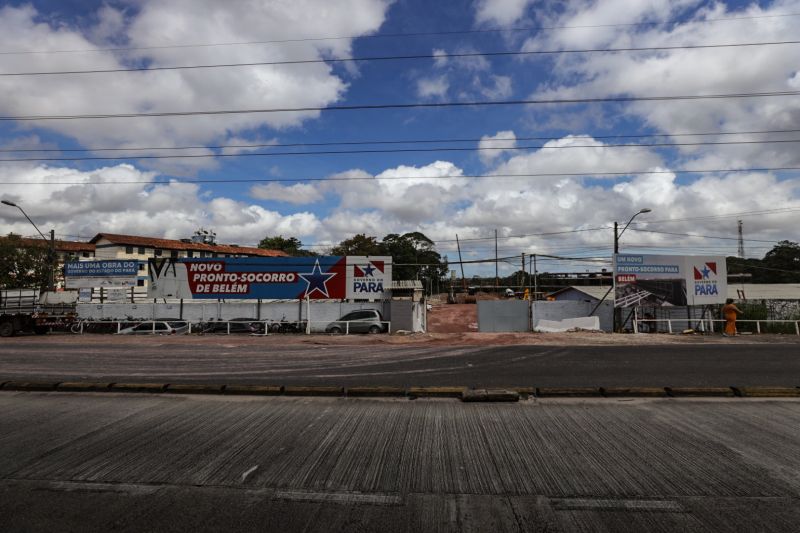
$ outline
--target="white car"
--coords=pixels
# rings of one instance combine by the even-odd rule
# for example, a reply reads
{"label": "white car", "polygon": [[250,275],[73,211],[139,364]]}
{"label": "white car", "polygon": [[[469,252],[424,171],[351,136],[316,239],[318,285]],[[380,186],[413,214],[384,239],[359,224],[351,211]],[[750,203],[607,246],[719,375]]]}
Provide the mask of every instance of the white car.
{"label": "white car", "polygon": [[161,334],[159,335],[180,334],[188,332],[189,326],[187,322],[183,321],[147,321],[131,327],[120,330],[118,334],[132,335]]}

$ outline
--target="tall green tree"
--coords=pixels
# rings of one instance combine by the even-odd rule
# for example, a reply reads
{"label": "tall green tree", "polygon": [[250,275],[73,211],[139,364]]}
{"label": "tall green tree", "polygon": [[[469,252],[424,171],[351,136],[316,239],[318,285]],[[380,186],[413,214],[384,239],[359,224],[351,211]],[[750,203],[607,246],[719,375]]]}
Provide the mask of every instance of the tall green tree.
{"label": "tall green tree", "polygon": [[261,240],[258,245],[258,248],[274,250],[280,250],[286,253],[290,256],[296,257],[307,256],[317,256],[315,252],[301,249],[302,245],[301,241],[295,237],[284,237],[281,235],[277,236],[268,236]]}
{"label": "tall green tree", "polygon": [[0,237],[0,288],[45,288],[48,284],[49,253],[46,246],[32,246],[24,244],[20,237],[13,235],[5,237]]}
{"label": "tall green tree", "polygon": [[800,283],[800,245],[794,241],[782,240],[766,253],[763,259],[752,258],[744,259],[733,257],[727,257],[728,271],[731,273],[746,273],[751,274],[752,283]]}
{"label": "tall green tree", "polygon": [[376,237],[370,236],[363,234],[358,234],[350,238],[343,240],[336,246],[331,249],[331,255],[339,256],[354,255],[384,255],[386,250],[382,243],[378,242]]}

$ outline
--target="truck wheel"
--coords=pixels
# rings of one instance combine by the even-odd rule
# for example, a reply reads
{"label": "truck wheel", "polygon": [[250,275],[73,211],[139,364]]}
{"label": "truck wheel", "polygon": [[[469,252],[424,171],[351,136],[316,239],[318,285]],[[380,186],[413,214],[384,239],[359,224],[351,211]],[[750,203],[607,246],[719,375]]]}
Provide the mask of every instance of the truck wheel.
{"label": "truck wheel", "polygon": [[10,321],[5,321],[0,324],[0,337],[10,337],[14,335],[15,331],[13,323]]}

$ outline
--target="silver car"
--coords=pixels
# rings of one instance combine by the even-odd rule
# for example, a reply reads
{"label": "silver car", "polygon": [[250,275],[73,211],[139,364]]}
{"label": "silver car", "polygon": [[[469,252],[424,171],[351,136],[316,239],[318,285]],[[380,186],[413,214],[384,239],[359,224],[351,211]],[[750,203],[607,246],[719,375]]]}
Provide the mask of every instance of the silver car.
{"label": "silver car", "polygon": [[388,324],[383,321],[383,317],[379,311],[372,309],[364,309],[366,310],[353,311],[343,316],[338,320],[327,325],[325,331],[328,333],[338,334],[345,333],[367,333],[374,334],[388,332]]}
{"label": "silver car", "polygon": [[133,335],[160,334],[160,335],[181,334],[188,332],[189,326],[187,322],[183,321],[147,321],[132,327],[122,329],[118,334]]}

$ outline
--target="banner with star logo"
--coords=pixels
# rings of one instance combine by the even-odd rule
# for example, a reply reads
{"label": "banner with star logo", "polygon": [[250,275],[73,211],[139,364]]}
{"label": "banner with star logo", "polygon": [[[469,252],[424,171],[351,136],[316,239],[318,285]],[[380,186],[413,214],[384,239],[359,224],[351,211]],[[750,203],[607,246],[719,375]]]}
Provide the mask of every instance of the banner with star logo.
{"label": "banner with star logo", "polygon": [[709,305],[724,303],[727,296],[727,279],[726,258],[722,256],[697,256],[618,254],[614,256],[614,276],[615,296],[614,303],[616,307]]}
{"label": "banner with star logo", "polygon": [[336,300],[353,299],[375,300],[390,297],[392,257],[328,256],[313,257],[181,258],[150,259],[149,265],[148,298],[196,299],[332,299]]}

